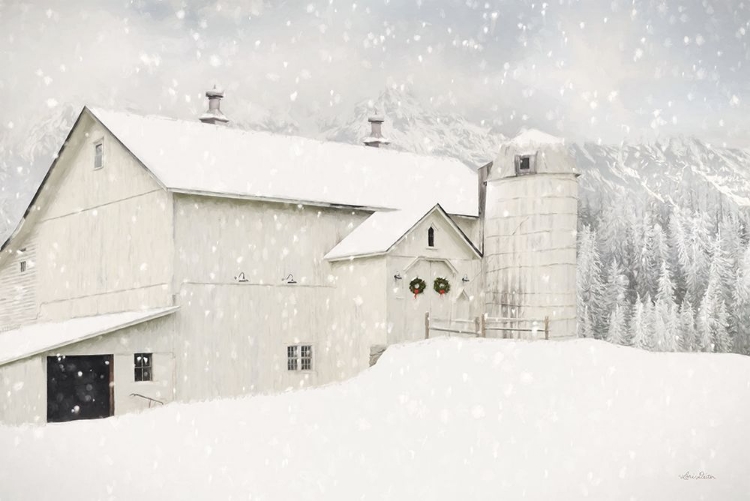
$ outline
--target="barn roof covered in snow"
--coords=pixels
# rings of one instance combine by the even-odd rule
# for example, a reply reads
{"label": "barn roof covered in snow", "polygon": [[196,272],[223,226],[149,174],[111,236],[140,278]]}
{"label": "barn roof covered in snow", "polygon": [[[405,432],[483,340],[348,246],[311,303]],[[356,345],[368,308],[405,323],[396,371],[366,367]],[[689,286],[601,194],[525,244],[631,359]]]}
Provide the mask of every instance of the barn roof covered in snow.
{"label": "barn roof covered in snow", "polygon": [[370,217],[357,227],[330,251],[326,254],[325,259],[332,261],[385,254],[403,238],[413,228],[430,215],[435,212],[443,216],[460,237],[472,250],[478,257],[480,253],[469,239],[448,215],[439,204],[430,206],[418,205],[408,209],[392,211],[379,211],[374,213]]}
{"label": "barn roof covered in snow", "polygon": [[265,132],[239,130],[219,125],[95,109],[90,112],[149,169],[167,189],[179,192],[224,196],[372,208],[405,209],[428,200],[431,204],[440,203],[449,214],[476,216],[478,212],[476,173],[460,161],[445,157],[425,156],[385,149],[316,140]]}
{"label": "barn roof covered in snow", "polygon": [[70,319],[59,322],[40,323],[24,326],[17,329],[0,333],[0,366],[65,346],[119,330],[170,314],[176,311],[178,306],[138,311],[131,311]]}

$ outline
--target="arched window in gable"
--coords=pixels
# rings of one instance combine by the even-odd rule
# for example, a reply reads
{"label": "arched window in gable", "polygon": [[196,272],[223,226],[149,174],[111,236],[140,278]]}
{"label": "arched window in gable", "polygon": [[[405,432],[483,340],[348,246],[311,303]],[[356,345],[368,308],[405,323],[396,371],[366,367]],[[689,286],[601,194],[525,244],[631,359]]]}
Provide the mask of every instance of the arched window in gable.
{"label": "arched window in gable", "polygon": [[428,240],[428,247],[435,247],[435,231],[433,227],[429,227],[427,234]]}

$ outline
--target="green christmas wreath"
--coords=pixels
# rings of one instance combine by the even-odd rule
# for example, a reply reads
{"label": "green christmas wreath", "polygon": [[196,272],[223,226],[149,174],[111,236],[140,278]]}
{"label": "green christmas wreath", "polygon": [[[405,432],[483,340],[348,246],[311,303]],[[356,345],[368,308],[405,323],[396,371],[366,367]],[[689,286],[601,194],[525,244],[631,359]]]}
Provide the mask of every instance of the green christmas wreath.
{"label": "green christmas wreath", "polygon": [[426,287],[425,281],[418,277],[416,277],[409,283],[409,290],[413,293],[415,298],[419,295],[423,293]]}
{"label": "green christmas wreath", "polygon": [[445,278],[441,277],[437,277],[434,281],[433,286],[434,290],[441,295],[443,295],[449,292],[451,287],[449,281]]}

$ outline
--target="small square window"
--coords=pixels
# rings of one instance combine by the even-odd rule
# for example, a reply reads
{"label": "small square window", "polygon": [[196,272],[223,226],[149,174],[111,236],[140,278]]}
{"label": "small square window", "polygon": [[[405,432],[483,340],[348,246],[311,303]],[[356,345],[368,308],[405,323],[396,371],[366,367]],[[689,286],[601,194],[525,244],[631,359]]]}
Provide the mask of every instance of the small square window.
{"label": "small square window", "polygon": [[26,271],[27,269],[27,262],[25,261],[21,261],[20,264],[20,270],[22,273]]}
{"label": "small square window", "polygon": [[134,356],[134,379],[136,382],[141,381],[152,381],[152,376],[153,362],[151,353],[136,353]]}
{"label": "small square window", "polygon": [[287,369],[290,371],[296,371],[300,370],[304,371],[308,371],[312,370],[312,345],[287,346]]}
{"label": "small square window", "polygon": [[103,167],[103,144],[98,142],[95,146],[95,160],[94,165],[95,169],[98,169]]}

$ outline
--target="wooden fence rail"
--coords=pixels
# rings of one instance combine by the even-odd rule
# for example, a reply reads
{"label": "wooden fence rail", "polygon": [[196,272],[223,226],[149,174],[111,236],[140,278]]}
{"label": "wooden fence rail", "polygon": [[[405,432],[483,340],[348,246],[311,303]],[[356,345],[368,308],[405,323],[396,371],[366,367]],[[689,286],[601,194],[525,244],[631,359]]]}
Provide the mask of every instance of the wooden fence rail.
{"label": "wooden fence rail", "polygon": [[[544,319],[531,319],[511,318],[489,317],[485,315],[481,315],[473,320],[465,319],[451,319],[431,318],[430,313],[426,311],[425,316],[425,339],[429,339],[431,331],[470,335],[483,338],[487,337],[487,331],[495,331],[502,332],[502,338],[508,338],[507,333],[511,333],[511,338],[513,338],[512,332],[544,332],[544,339],[549,341],[549,317],[544,317]],[[474,324],[474,330],[467,330],[463,328],[454,328],[450,327],[450,323],[470,324]],[[508,327],[507,324],[518,324],[521,323],[527,324],[531,322],[532,326],[528,328],[516,327]],[[448,322],[449,327],[438,326],[433,324],[440,322]],[[537,323],[543,324],[543,330],[533,325]]]}

